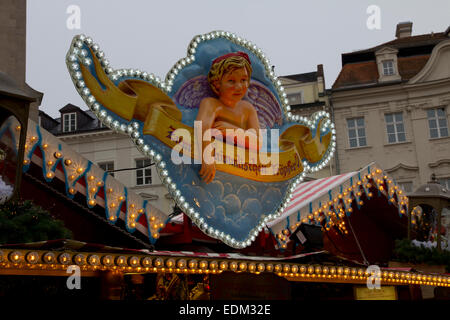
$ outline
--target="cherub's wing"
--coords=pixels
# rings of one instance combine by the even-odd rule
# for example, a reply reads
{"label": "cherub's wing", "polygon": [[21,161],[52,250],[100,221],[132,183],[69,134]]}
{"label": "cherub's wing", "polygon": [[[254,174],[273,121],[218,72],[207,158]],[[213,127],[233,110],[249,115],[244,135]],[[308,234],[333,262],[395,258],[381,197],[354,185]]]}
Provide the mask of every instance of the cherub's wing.
{"label": "cherub's wing", "polygon": [[186,108],[191,109],[195,109],[199,107],[201,100],[207,97],[215,97],[215,95],[211,89],[207,80],[206,76],[201,75],[193,78],[185,82],[178,90],[173,97],[173,99],[177,105]]}
{"label": "cherub's wing", "polygon": [[250,102],[255,108],[257,112],[261,128],[271,128],[275,125],[282,125],[282,111],[280,105],[275,97],[269,89],[265,85],[258,81],[252,80],[246,96],[244,99]]}

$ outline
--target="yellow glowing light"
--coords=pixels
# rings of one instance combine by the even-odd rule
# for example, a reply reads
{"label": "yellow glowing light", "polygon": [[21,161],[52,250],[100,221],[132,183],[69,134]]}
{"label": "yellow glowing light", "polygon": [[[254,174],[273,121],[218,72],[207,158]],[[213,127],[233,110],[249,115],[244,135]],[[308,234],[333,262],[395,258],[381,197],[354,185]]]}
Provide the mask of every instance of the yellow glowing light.
{"label": "yellow glowing light", "polygon": [[57,159],[62,157],[62,154],[59,152],[55,152],[54,155],[55,159],[56,157]]}
{"label": "yellow glowing light", "polygon": [[46,178],[52,178],[53,177],[53,173],[52,172],[48,172],[46,176],[48,177]]}
{"label": "yellow glowing light", "polygon": [[63,162],[68,166],[70,166],[72,164],[72,160],[68,159],[67,159]]}
{"label": "yellow glowing light", "polygon": [[97,188],[95,187],[93,187],[90,189],[91,193],[95,193],[97,190]]}
{"label": "yellow glowing light", "polygon": [[74,194],[76,192],[74,188],[69,188],[69,190],[68,190],[70,194]]}
{"label": "yellow glowing light", "polygon": [[93,180],[96,178],[92,175],[91,174],[88,178],[88,180],[92,181]]}
{"label": "yellow glowing light", "polygon": [[126,198],[124,196],[120,196],[118,199],[120,201],[122,201]]}
{"label": "yellow glowing light", "polygon": [[76,170],[77,173],[81,174],[84,170],[84,168],[80,167],[79,166]]}
{"label": "yellow glowing light", "polygon": [[25,165],[27,165],[31,162],[28,160],[24,160],[23,163]]}
{"label": "yellow glowing light", "polygon": [[89,200],[89,204],[90,206],[94,206],[96,203],[96,201],[94,200]]}
{"label": "yellow glowing light", "polygon": [[21,126],[19,125],[18,125],[14,128],[18,131],[22,130],[21,129]]}

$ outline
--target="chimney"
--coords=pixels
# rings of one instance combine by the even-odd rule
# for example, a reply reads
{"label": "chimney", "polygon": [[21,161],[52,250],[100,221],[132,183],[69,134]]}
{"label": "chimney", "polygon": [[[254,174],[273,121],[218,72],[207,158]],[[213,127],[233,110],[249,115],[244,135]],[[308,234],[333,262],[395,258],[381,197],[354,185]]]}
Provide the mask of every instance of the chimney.
{"label": "chimney", "polygon": [[412,34],[412,22],[401,22],[397,24],[396,30],[396,34],[395,34],[397,39],[401,38],[410,37]]}
{"label": "chimney", "polygon": [[319,64],[318,66],[317,64],[317,76],[319,77],[323,77],[324,75],[323,68],[323,64]]}

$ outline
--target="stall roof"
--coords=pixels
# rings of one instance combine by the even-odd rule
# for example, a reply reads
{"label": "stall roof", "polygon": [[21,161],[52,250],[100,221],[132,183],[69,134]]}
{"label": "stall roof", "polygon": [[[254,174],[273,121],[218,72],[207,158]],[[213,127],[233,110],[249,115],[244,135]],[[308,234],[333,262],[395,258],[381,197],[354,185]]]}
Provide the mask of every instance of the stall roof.
{"label": "stall roof", "polygon": [[[372,198],[371,188],[374,187],[378,189],[378,195],[383,195],[388,202],[395,206],[400,216],[404,215],[407,211],[408,205],[408,199],[405,195],[401,187],[396,185],[395,181],[391,178],[375,163],[371,164],[358,171],[343,174],[301,183],[293,194],[293,197],[283,214],[278,217],[267,224],[268,228],[277,238],[281,246],[285,246],[290,239],[286,236],[296,230],[302,223],[306,223],[320,225],[324,225],[326,230],[333,227],[338,227],[341,222],[352,213],[355,206],[359,209],[363,203],[363,199]],[[345,232],[346,228],[340,229]]]}
{"label": "stall roof", "polygon": [[[82,207],[92,213],[94,208],[104,212],[104,222],[116,227],[116,221],[121,220],[119,229],[130,235],[136,232],[148,238],[150,243],[154,244],[159,236],[159,232],[164,226],[168,219],[167,213],[163,212],[129,188],[74,150],[68,145],[30,119],[29,120],[26,141],[23,170],[27,173],[33,165],[41,169],[43,182],[49,185],[55,182],[62,182],[61,192],[68,200],[72,200],[76,196],[81,196],[87,203]],[[11,132],[13,139],[18,141],[17,122],[13,119],[1,125],[0,132]]]}
{"label": "stall roof", "polygon": [[314,201],[324,196],[327,197],[329,193],[335,188],[339,188],[352,177],[359,173],[357,171],[343,174],[306,182],[300,184],[294,192],[293,197],[284,213],[266,225],[270,228],[276,228],[277,225],[285,223],[292,215],[297,213],[308,206]]}

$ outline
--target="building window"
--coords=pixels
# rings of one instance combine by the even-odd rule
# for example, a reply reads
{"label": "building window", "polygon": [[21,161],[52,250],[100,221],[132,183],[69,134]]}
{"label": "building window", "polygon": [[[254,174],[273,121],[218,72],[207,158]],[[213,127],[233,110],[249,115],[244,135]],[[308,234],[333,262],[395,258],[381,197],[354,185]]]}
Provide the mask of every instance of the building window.
{"label": "building window", "polygon": [[137,159],[136,162],[136,173],[136,185],[148,185],[152,184],[151,166],[150,168],[151,161],[148,159]]}
{"label": "building window", "polygon": [[438,182],[448,190],[450,190],[450,178],[442,178],[438,179]]}
{"label": "building window", "polygon": [[401,188],[407,193],[409,193],[413,192],[413,182],[409,181],[405,182],[400,182],[398,183]]}
{"label": "building window", "polygon": [[299,92],[295,93],[287,94],[287,98],[289,102],[289,105],[294,105],[301,104],[303,103],[302,94],[301,92]]}
{"label": "building window", "polygon": [[428,109],[427,112],[428,121],[430,133],[430,138],[436,138],[447,137],[448,135],[448,129],[446,116],[445,109],[443,108],[436,108],[434,109]]}
{"label": "building window", "polygon": [[386,60],[382,62],[383,66],[383,75],[387,76],[392,75],[394,75],[394,64],[393,60]]}
{"label": "building window", "polygon": [[103,170],[109,174],[113,177],[114,177],[114,172],[108,172],[110,171],[114,171],[114,162],[110,161],[112,162],[108,162],[98,163],[98,166]]}
{"label": "building window", "polygon": [[403,120],[403,115],[400,111],[399,113],[386,114],[385,117],[387,132],[388,138],[388,142],[391,143],[395,143],[402,142],[406,141],[406,137],[405,132]]}
{"label": "building window", "polygon": [[367,145],[365,130],[364,117],[359,118],[347,119],[347,121],[349,140],[350,148],[362,147]]}
{"label": "building window", "polygon": [[64,114],[63,115],[63,132],[68,132],[75,131],[76,129],[76,113],[66,113]]}

